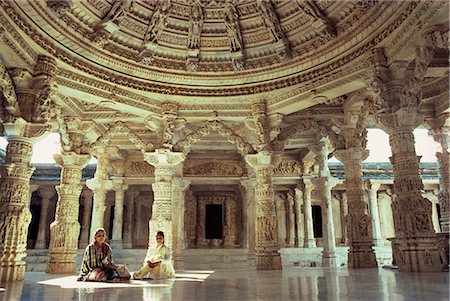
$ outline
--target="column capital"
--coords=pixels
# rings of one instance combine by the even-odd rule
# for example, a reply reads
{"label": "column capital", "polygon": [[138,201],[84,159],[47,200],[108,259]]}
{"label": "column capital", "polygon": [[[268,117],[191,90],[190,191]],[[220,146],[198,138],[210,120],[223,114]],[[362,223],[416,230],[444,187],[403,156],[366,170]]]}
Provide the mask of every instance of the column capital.
{"label": "column capital", "polygon": [[185,156],[183,153],[179,152],[174,152],[170,150],[166,149],[158,149],[153,152],[146,152],[144,155],[144,159],[150,164],[156,167],[165,166],[169,167],[169,166],[173,167],[181,163],[185,160]]}
{"label": "column capital", "polygon": [[376,180],[367,180],[366,182],[367,186],[370,190],[372,192],[376,192],[380,189],[381,185],[381,183]]}
{"label": "column capital", "polygon": [[90,189],[95,192],[100,191],[108,191],[113,189],[113,182],[110,180],[101,180],[93,178],[91,179],[86,180],[86,186]]}
{"label": "column capital", "polygon": [[112,176],[110,181],[111,181],[112,190],[117,191],[123,191],[128,189],[128,185],[124,184],[124,177],[116,177]]}
{"label": "column capital", "polygon": [[245,156],[245,161],[250,167],[255,168],[262,166],[268,166],[273,164],[273,159],[272,152],[268,151],[262,151],[255,154],[250,154]]}
{"label": "column capital", "polygon": [[62,167],[69,165],[80,167],[82,169],[87,165],[90,159],[89,155],[80,154],[73,152],[65,152],[61,154],[56,154],[53,156],[55,160],[56,164]]}
{"label": "column capital", "polygon": [[365,160],[369,155],[369,150],[366,149],[362,147],[351,147],[347,149],[343,149],[335,150],[333,154],[340,161],[344,163],[354,161],[355,163],[359,163]]}

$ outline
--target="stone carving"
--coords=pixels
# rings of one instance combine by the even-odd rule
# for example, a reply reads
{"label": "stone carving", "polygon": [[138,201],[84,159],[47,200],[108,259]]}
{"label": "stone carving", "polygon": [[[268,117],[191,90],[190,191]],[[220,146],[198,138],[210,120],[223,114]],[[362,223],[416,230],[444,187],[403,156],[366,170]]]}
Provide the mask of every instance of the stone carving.
{"label": "stone carving", "polygon": [[47,7],[54,11],[59,18],[60,18],[65,14],[72,9],[73,5],[72,0],[47,0]]}
{"label": "stone carving", "polygon": [[261,17],[266,27],[270,32],[274,39],[275,40],[279,40],[285,37],[281,29],[278,17],[273,6],[272,2],[268,1],[260,0],[256,3],[258,3],[258,7],[260,10]]}
{"label": "stone carving", "polygon": [[142,175],[149,176],[153,176],[154,174],[154,167],[148,164],[147,162],[133,161],[126,170],[126,173],[125,171],[126,176],[144,176]]}
{"label": "stone carving", "polygon": [[150,143],[146,143],[128,128],[124,122],[118,121],[111,126],[102,136],[98,138],[96,142],[89,146],[91,152],[98,148],[106,147],[112,138],[116,135],[123,135],[127,137],[136,147],[139,150],[144,154],[147,150],[153,149],[153,145]]}
{"label": "stone carving", "polygon": [[197,1],[192,5],[190,15],[188,38],[188,42],[187,45],[189,49],[195,49],[199,48],[200,42],[200,36],[201,34],[204,17],[201,2]]}
{"label": "stone carving", "polygon": [[159,40],[163,30],[167,25],[167,19],[169,15],[171,4],[171,0],[160,0],[156,6],[155,10],[153,13],[146,31],[144,37],[143,44],[149,43],[154,43]]}
{"label": "stone carving", "polygon": [[113,22],[116,23],[125,18],[129,12],[132,2],[131,0],[115,0],[115,1],[108,12],[103,18],[101,21],[101,23]]}
{"label": "stone carving", "polygon": [[323,37],[329,39],[336,37],[336,30],[333,24],[324,14],[317,5],[314,0],[296,0],[301,10],[307,15],[314,20],[319,22],[325,26],[325,30],[318,33]]}
{"label": "stone carving", "polygon": [[240,153],[245,155],[250,153],[254,153],[254,150],[252,146],[244,141],[241,137],[236,134],[222,122],[217,120],[206,122],[204,126],[198,129],[189,135],[184,139],[176,143],[173,148],[176,151],[181,151],[186,154],[190,152],[191,145],[201,140],[201,138],[208,135],[212,132],[217,132],[224,137],[231,143],[237,146]]}
{"label": "stone carving", "polygon": [[198,165],[187,168],[185,168],[183,173],[186,175],[201,176],[220,176],[218,177],[227,176],[242,176],[246,173],[244,167],[240,164],[224,162],[209,162],[207,163]]}
{"label": "stone carving", "polygon": [[17,99],[12,80],[8,72],[4,66],[0,64],[0,87],[3,101],[5,102],[4,109],[5,107],[6,112],[14,116],[20,116],[20,108]]}
{"label": "stone carving", "polygon": [[230,42],[230,47],[232,52],[234,52],[242,50],[242,38],[240,26],[239,21],[239,16],[235,6],[232,2],[227,2],[224,8],[224,20],[227,32]]}
{"label": "stone carving", "polygon": [[290,160],[286,161],[282,161],[274,168],[273,172],[275,175],[286,174],[293,174],[297,175],[302,172],[301,171],[301,165],[295,160]]}

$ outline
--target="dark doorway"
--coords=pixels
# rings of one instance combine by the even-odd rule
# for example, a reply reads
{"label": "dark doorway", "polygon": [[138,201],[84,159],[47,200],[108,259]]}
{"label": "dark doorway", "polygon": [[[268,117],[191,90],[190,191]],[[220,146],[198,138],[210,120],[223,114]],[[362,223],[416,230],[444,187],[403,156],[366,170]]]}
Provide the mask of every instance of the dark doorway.
{"label": "dark doorway", "polygon": [[314,233],[314,237],[319,237],[319,238],[323,237],[322,226],[322,217],[321,206],[315,205],[313,205],[312,208],[313,227]]}
{"label": "dark doorway", "polygon": [[223,235],[222,214],[222,205],[213,204],[205,205],[205,239],[222,239]]}

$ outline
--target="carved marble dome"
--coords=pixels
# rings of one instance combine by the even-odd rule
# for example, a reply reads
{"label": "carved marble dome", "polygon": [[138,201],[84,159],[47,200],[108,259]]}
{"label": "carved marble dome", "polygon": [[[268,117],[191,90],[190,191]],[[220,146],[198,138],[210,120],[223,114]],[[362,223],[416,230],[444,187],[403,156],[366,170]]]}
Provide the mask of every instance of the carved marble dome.
{"label": "carved marble dome", "polygon": [[[325,119],[342,112],[342,105],[367,85],[365,80],[371,76],[379,65],[389,65],[397,61],[412,63],[415,56],[415,47],[425,43],[422,34],[427,28],[448,23],[448,3],[444,1],[383,1],[371,0],[331,1],[319,0],[315,1],[211,0],[84,0],[80,1],[62,0],[1,1],[0,25],[4,44],[0,56],[7,69],[25,69],[32,73],[40,55],[54,57],[58,70],[55,77],[58,89],[52,100],[62,107],[65,115],[78,117],[82,120],[94,120],[97,127],[95,136],[101,136],[115,121],[122,121],[138,135],[149,135],[147,128],[155,130],[163,119],[165,103],[173,103],[176,107],[174,113],[180,120],[178,129],[185,127],[185,135],[202,126],[207,120],[218,119],[228,122],[228,126],[252,141],[252,135],[244,133],[258,105],[262,101],[273,128],[286,127],[303,116]],[[431,65],[433,74],[426,78],[424,88],[425,102],[432,106],[434,92],[447,86],[448,49],[437,53]]]}

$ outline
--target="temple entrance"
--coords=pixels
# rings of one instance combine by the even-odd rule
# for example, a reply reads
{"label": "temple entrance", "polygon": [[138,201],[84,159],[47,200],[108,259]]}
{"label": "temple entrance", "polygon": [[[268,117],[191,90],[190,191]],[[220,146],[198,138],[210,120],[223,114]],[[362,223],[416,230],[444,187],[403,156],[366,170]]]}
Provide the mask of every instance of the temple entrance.
{"label": "temple entrance", "polygon": [[220,204],[206,204],[205,207],[205,239],[223,239],[223,221],[222,217],[223,215],[222,210],[223,206]]}

